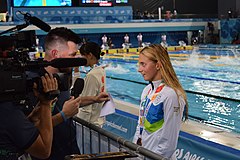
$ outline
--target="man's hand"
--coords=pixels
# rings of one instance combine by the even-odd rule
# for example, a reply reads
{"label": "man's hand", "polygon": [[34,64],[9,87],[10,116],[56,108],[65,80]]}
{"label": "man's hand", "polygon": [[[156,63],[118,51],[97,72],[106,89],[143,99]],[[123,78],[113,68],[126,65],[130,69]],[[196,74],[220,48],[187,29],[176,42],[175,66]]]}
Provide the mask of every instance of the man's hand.
{"label": "man's hand", "polygon": [[[37,89],[37,84],[35,83],[34,82],[33,89],[35,96],[37,96],[40,101],[41,102],[37,104],[33,110],[28,116],[28,119],[36,125],[34,126],[38,126],[38,125],[40,121],[40,107],[41,103],[48,104],[50,105],[54,102],[52,101],[56,101],[56,99],[52,100],[47,100],[45,96],[40,94]],[[57,90],[58,88],[58,86],[56,78],[53,77],[52,74],[44,74],[46,75],[41,77],[41,78],[43,86],[43,92],[45,93],[51,91]]]}
{"label": "man's hand", "polygon": [[58,85],[57,80],[52,74],[48,74],[46,73],[45,75],[41,77],[41,79],[43,87],[43,94],[40,94],[37,89],[37,84],[35,83],[34,82],[33,89],[35,96],[37,96],[40,102],[40,104],[52,104],[52,102],[56,99],[49,99],[44,95],[49,92],[58,90]]}
{"label": "man's hand", "polygon": [[109,96],[106,92],[102,92],[97,96],[95,98],[95,103],[99,103],[110,100]]}
{"label": "man's hand", "polygon": [[69,100],[64,103],[63,107],[62,112],[64,112],[64,113],[66,117],[66,118],[70,118],[74,116],[78,113],[78,109],[80,105],[81,101],[81,97],[79,97],[75,99],[73,98],[75,97],[71,97]]}

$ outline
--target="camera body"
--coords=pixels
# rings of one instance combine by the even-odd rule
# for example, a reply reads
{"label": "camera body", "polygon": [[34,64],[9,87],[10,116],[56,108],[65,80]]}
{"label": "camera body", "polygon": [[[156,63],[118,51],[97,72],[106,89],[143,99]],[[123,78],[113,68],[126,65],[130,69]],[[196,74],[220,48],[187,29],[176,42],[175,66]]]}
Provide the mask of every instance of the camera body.
{"label": "camera body", "polygon": [[[39,93],[42,92],[43,86],[42,88],[41,78],[46,72],[44,68],[52,64],[41,59],[31,60],[29,56],[29,51],[33,51],[34,45],[33,40],[28,40],[35,38],[35,33],[34,35],[32,31],[28,32],[15,34],[10,36],[6,36],[0,37],[0,79],[1,83],[0,88],[0,101],[13,101],[17,102],[26,101],[29,99],[29,95],[33,92],[33,84],[37,83]],[[61,91],[69,90],[70,86],[69,79],[72,77],[65,73],[60,73],[52,75],[57,78],[59,89]],[[20,46],[22,43],[23,47]]]}
{"label": "camera body", "polygon": [[[41,94],[43,88],[42,85],[41,79],[40,77],[47,73],[44,68],[45,64],[42,59],[38,59],[33,61],[30,61],[28,56],[28,52],[24,51],[23,52],[19,52],[15,51],[16,52],[11,54],[14,55],[18,55],[11,58],[0,58],[0,75],[1,75],[0,79],[1,83],[0,88],[0,101],[20,101],[28,99],[28,97],[29,93],[33,91],[33,84],[37,82],[38,90]],[[64,73],[57,73],[52,75],[57,78],[59,89],[60,91],[64,91],[69,90],[70,86],[70,80],[71,76],[68,75],[70,74]],[[21,55],[23,56],[18,56]]]}

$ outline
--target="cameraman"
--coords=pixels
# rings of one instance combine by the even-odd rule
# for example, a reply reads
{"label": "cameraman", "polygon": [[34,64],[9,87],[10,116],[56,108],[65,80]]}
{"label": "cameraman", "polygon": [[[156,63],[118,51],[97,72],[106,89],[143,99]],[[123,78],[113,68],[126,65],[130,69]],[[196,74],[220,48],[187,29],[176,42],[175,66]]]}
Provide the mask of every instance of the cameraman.
{"label": "cameraman", "polygon": [[[25,152],[36,157],[41,158],[48,158],[51,152],[52,141],[53,135],[51,115],[51,107],[53,100],[48,100],[44,94],[37,93],[37,87],[35,83],[33,87],[35,96],[38,98],[39,102],[38,104],[39,108],[37,114],[39,118],[38,124],[36,125],[29,120],[21,110],[21,105],[14,102],[6,101],[0,102],[0,147],[0,160],[16,160]],[[58,87],[56,78],[51,75],[45,74],[46,75],[41,77],[43,88],[43,92],[46,93],[52,91],[57,90]]]}
{"label": "cameraman", "polygon": [[[63,160],[66,155],[76,154],[80,154],[77,144],[76,137],[76,129],[71,118],[78,113],[78,106],[69,106],[67,107],[63,106],[63,103],[70,98],[70,90],[65,91],[61,91],[60,95],[53,109],[52,114],[52,118],[54,127],[53,130],[53,143],[52,150],[50,158],[52,160]],[[45,39],[45,55],[44,59],[48,61],[58,58],[74,58],[78,50],[78,45],[81,41],[77,34],[69,29],[62,27],[59,28],[56,28],[51,30],[47,35]],[[97,96],[80,97],[81,101],[81,107],[92,103],[96,103],[105,101],[109,99],[107,93],[102,93]],[[66,68],[54,68],[49,66],[45,68],[47,72],[52,73],[58,73],[62,72],[68,74],[69,81],[69,85],[71,85],[72,75],[72,67]]]}

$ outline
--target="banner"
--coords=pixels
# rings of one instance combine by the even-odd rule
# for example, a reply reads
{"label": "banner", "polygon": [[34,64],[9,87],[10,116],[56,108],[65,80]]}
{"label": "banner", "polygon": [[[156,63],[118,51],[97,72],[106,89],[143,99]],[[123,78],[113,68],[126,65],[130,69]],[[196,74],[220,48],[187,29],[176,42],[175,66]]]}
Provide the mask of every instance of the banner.
{"label": "banner", "polygon": [[[217,143],[212,142],[196,136],[181,131],[180,134],[178,141],[178,145],[176,150],[172,157],[176,159],[177,160],[240,160],[240,151]],[[120,113],[118,109],[117,113],[119,114],[113,114],[106,117],[106,122],[103,128],[130,141],[132,141],[133,136],[134,136],[137,124],[137,118],[125,114],[129,114],[125,112]]]}
{"label": "banner", "polygon": [[137,121],[134,119],[130,117],[126,117],[116,113],[114,114],[108,115],[106,118],[106,122],[102,128],[113,133],[126,139],[130,141],[132,141],[133,136],[134,136],[137,125]]}
{"label": "banner", "polygon": [[178,140],[178,144],[177,149],[174,154],[173,157],[177,160],[240,160],[240,151],[232,148],[215,143],[201,138],[184,132],[181,132]]}

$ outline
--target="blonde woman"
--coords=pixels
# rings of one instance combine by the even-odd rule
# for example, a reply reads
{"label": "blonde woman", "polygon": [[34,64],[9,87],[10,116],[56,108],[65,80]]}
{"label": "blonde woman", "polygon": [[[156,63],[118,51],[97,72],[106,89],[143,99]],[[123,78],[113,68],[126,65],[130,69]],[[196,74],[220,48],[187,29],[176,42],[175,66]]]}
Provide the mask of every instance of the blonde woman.
{"label": "blonde woman", "polygon": [[169,57],[167,51],[160,45],[156,45],[154,44],[144,48],[140,51],[139,58],[139,65],[138,72],[140,72],[145,80],[151,83],[145,87],[142,93],[140,107],[138,124],[135,135],[133,141],[138,144],[156,153],[161,155],[166,158],[170,158],[176,149],[182,118],[185,109],[185,118],[187,118],[187,114],[188,109],[187,104],[187,98],[185,92],[180,83],[173,68]]}

